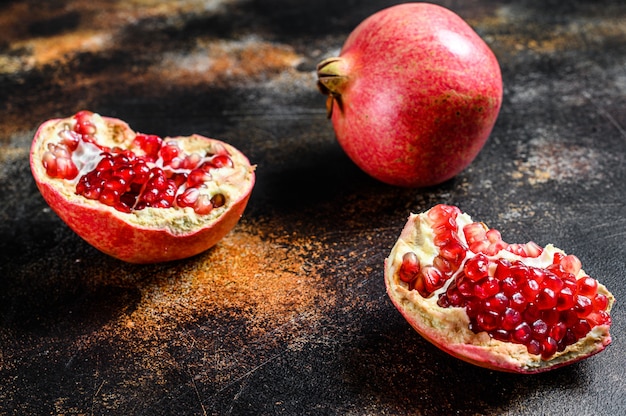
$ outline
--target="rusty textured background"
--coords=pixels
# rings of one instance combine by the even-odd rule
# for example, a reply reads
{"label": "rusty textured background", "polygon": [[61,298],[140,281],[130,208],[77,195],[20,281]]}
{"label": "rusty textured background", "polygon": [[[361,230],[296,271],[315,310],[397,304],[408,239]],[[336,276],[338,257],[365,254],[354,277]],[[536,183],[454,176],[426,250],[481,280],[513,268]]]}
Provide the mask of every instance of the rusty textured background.
{"label": "rusty textured background", "polygon": [[[184,1],[132,0],[122,1],[0,1],[0,415],[160,415],[244,414],[609,415],[626,414],[625,340],[626,254],[626,4],[618,0],[529,1],[437,1],[463,16],[491,46],[501,63],[505,85],[504,106],[488,144],[468,170],[441,186],[416,191],[381,185],[363,174],[340,151],[315,84],[314,67],[319,60],[337,53],[347,34],[366,16],[397,1],[362,1],[228,0]],[[393,307],[384,292],[382,264],[410,212],[421,211],[441,202],[454,204],[502,232],[506,241],[552,243],[580,257],[587,272],[604,282],[619,300],[613,313],[613,344],[604,352],[581,363],[538,376],[515,376],[476,368],[445,355],[418,336]],[[194,258],[170,264],[142,266],[123,264],[96,251],[71,232],[46,206],[29,174],[28,151],[35,128],[46,119],[70,115],[81,108],[125,119],[135,130],[163,135],[199,133],[232,142],[257,164],[258,182],[242,221],[218,246]]]}

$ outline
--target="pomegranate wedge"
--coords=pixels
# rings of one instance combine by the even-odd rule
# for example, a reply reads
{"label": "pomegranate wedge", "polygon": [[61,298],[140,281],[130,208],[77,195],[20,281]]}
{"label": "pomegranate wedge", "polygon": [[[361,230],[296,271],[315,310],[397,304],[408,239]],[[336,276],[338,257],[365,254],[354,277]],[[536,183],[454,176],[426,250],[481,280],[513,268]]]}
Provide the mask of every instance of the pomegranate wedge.
{"label": "pomegranate wedge", "polygon": [[49,120],[42,124],[36,133],[31,148],[30,161],[32,174],[44,199],[66,224],[86,241],[105,253],[124,261],[135,263],[153,263],[190,257],[208,249],[225,236],[238,222],[246,206],[255,181],[254,169],[244,155],[233,147],[223,142],[198,135],[183,137],[161,137],[134,132],[125,122],[86,111],[82,111],[71,117]]}
{"label": "pomegranate wedge", "polygon": [[610,310],[615,300],[607,288],[583,272],[580,260],[551,245],[542,248],[535,243],[509,244],[503,241],[499,232],[473,220],[454,206],[438,205],[423,213],[411,215],[385,263],[385,283],[392,302],[417,332],[439,348],[458,358],[479,366],[507,372],[532,373],[542,372],[581,360],[603,350],[611,341],[609,330],[611,323]]}

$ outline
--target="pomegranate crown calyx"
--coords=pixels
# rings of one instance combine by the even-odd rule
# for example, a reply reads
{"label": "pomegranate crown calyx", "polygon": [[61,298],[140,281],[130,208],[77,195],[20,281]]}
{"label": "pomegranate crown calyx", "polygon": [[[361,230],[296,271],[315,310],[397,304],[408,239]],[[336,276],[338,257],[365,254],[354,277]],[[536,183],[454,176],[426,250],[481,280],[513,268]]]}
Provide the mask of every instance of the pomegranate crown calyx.
{"label": "pomegranate crown calyx", "polygon": [[322,93],[328,96],[326,104],[328,117],[331,117],[333,109],[333,103],[336,101],[341,111],[342,103],[341,96],[345,89],[349,81],[348,72],[348,66],[345,60],[339,57],[331,57],[322,61],[317,65],[318,87]]}

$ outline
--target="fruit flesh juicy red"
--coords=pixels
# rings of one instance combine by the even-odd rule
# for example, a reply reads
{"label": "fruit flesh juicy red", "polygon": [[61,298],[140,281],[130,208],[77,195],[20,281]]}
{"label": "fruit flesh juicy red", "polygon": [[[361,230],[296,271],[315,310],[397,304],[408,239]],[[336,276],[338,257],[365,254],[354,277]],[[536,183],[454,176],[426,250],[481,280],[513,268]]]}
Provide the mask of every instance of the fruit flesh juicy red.
{"label": "fruit flesh juicy red", "polygon": [[221,193],[211,195],[203,190],[203,184],[211,179],[211,170],[234,165],[227,153],[221,153],[202,156],[197,153],[185,154],[174,139],[166,141],[155,135],[137,134],[129,149],[110,148],[99,144],[96,139],[97,130],[95,124],[91,122],[92,112],[82,111],[73,116],[76,122],[73,128],[61,131],[58,143],[50,143],[47,150],[42,157],[42,162],[49,177],[73,180],[80,174],[74,162],[76,153],[80,152],[97,161],[94,168],[80,176],[76,185],[76,194],[81,195],[88,199],[97,200],[122,212],[129,212],[150,207],[158,208],[191,207],[198,214],[207,214],[214,208],[222,207],[225,203],[225,196]]}
{"label": "fruit flesh juicy red", "polygon": [[60,218],[81,237],[101,251],[121,260],[133,263],[154,263],[186,258],[201,253],[216,244],[238,223],[248,202],[255,180],[254,168],[243,153],[225,142],[195,134],[188,136],[166,137],[136,133],[123,121],[82,110],[70,118],[47,120],[38,129],[31,146],[30,163],[34,179],[45,200]]}
{"label": "fruit flesh juicy red", "polygon": [[498,231],[476,222],[458,224],[457,219],[462,213],[456,206],[438,205],[427,212],[426,217],[432,231],[432,243],[436,252],[431,264],[422,264],[414,251],[406,251],[400,259],[397,276],[409,291],[417,291],[422,299],[436,299],[437,306],[444,309],[463,308],[469,319],[469,329],[475,334],[486,332],[490,338],[504,342],[524,345],[528,353],[548,360],[588,335],[594,327],[611,325],[609,310],[613,300],[609,292],[604,289],[599,291],[599,282],[583,273],[579,259],[573,255],[566,255],[560,251],[550,254],[534,243],[520,244],[509,244],[503,241]]}

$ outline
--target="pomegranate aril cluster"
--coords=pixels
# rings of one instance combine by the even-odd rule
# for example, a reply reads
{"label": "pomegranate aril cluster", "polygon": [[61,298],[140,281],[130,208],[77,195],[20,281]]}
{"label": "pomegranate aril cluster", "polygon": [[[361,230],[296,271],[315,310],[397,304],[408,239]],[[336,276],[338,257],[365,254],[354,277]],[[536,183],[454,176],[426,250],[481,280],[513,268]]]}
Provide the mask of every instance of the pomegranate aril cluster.
{"label": "pomegranate aril cluster", "polygon": [[197,153],[186,154],[173,139],[166,141],[155,135],[137,134],[128,149],[110,148],[103,146],[97,142],[97,129],[90,119],[94,114],[85,110],[74,115],[75,124],[73,128],[62,130],[59,134],[60,142],[50,143],[42,158],[43,165],[50,177],[72,180],[76,178],[79,172],[72,159],[72,154],[82,142],[98,146],[100,159],[96,167],[79,178],[76,187],[76,194],[112,207],[122,212],[151,208],[192,207],[197,214],[207,214],[215,208],[225,205],[226,197],[221,193],[210,195],[206,190],[205,182],[212,180],[211,170],[226,167],[233,167],[232,159],[225,151],[203,156]]}
{"label": "pomegranate aril cluster", "polygon": [[492,260],[482,253],[468,259],[462,272],[458,273],[445,292],[439,296],[438,305],[444,307],[464,307],[470,320],[470,329],[477,333],[482,331],[499,340],[524,344],[530,353],[548,358],[584,337],[595,325],[610,324],[610,317],[605,310],[608,300],[606,296],[597,292],[597,282],[588,276],[577,280],[574,273],[579,271],[566,268],[572,256],[567,256],[564,262],[560,254],[555,255],[553,264],[545,269],[525,265],[520,261],[510,262],[504,259]]}
{"label": "pomegranate aril cluster", "polygon": [[[523,258],[535,258],[543,252],[535,243],[511,244],[504,243],[496,230],[486,230],[482,223],[471,223],[463,227],[464,244],[459,236],[459,230],[455,220],[460,212],[456,207],[437,205],[428,214],[435,235],[434,242],[439,251],[431,266],[420,265],[417,255],[412,252],[404,253],[398,277],[425,297],[432,296],[434,291],[449,283],[436,301],[440,307],[463,307],[470,320],[470,328],[474,333],[486,332],[492,337],[502,341],[523,344],[531,354],[547,359],[587,335],[594,326],[610,323],[610,317],[606,310],[609,298],[597,291],[598,282],[589,276],[575,278],[582,268],[579,259],[572,255],[555,254],[551,265],[545,268],[529,266],[520,260],[511,261],[494,256],[501,250],[507,250]],[[423,272],[436,267],[443,280],[435,286],[429,285],[431,271]],[[451,265],[442,271],[435,264]]]}
{"label": "pomegranate aril cluster", "polygon": [[458,269],[465,256],[466,249],[460,241],[457,235],[458,228],[455,218],[461,212],[457,207],[438,205],[429,211],[429,215],[433,221],[435,234],[434,242],[440,252],[435,258],[432,265],[421,266],[415,253],[407,252],[404,256],[399,272],[400,279],[408,284],[410,289],[416,290],[424,297],[430,296],[433,292],[442,287],[446,282]]}

